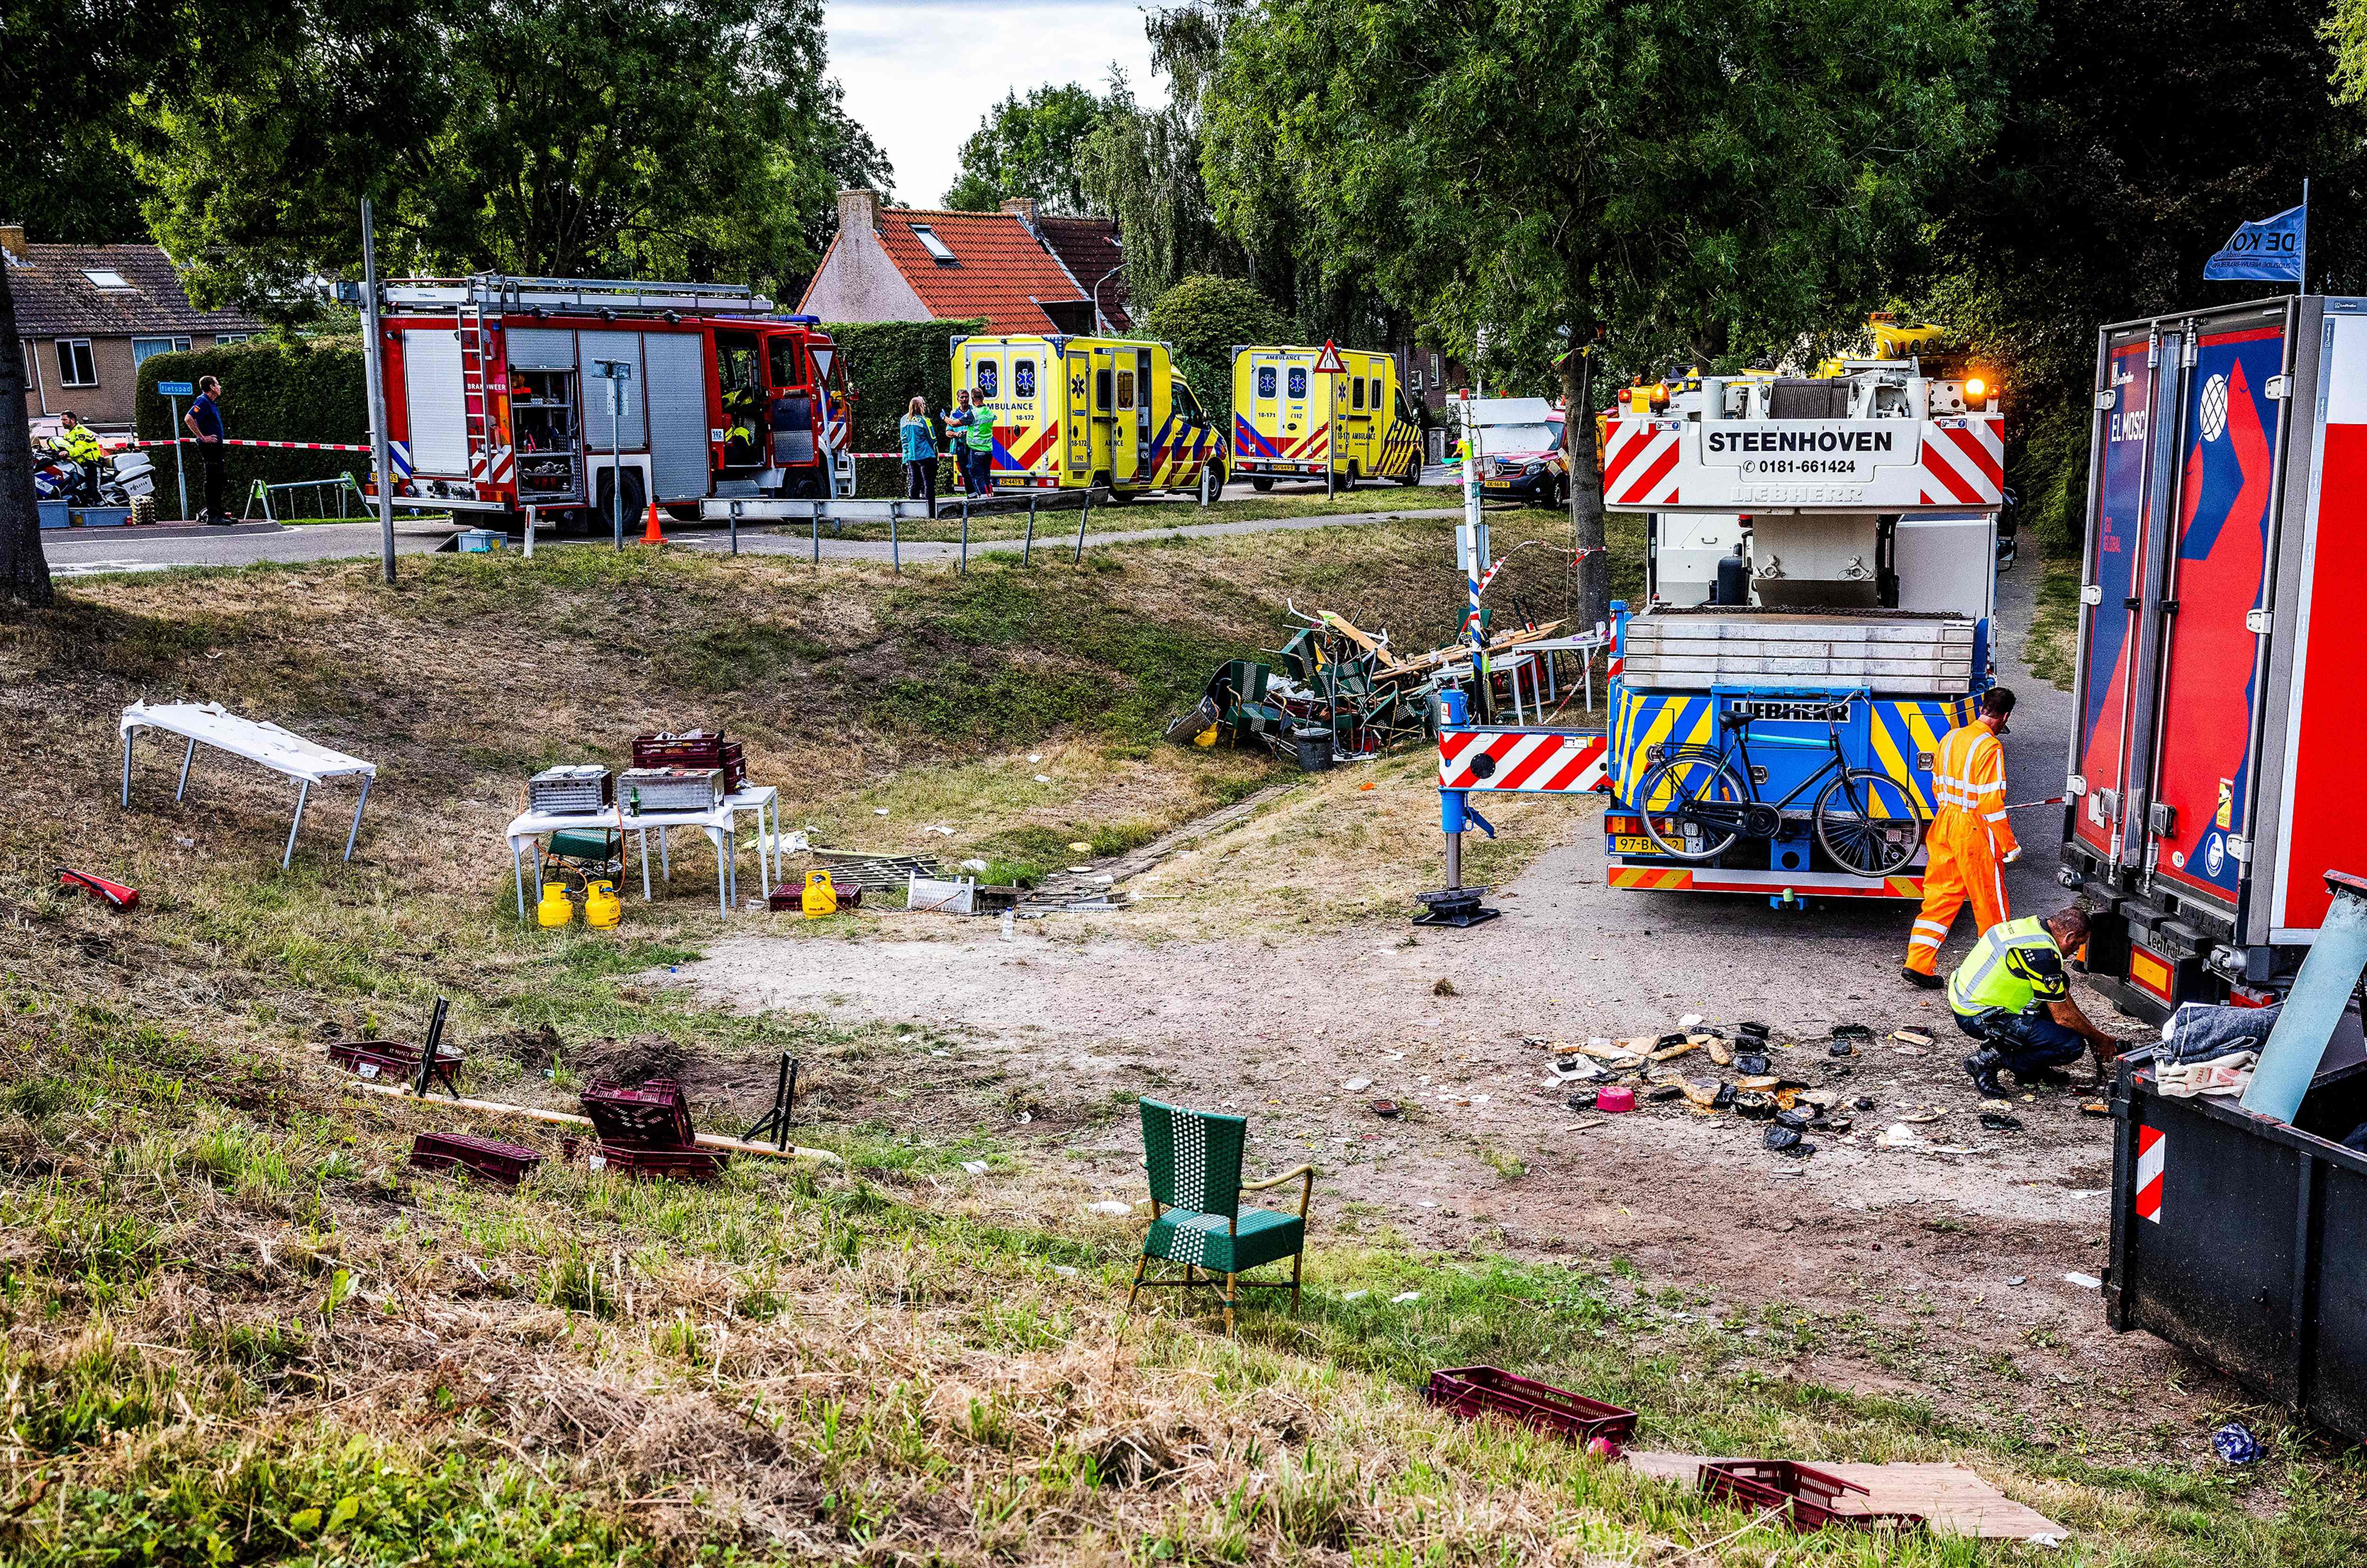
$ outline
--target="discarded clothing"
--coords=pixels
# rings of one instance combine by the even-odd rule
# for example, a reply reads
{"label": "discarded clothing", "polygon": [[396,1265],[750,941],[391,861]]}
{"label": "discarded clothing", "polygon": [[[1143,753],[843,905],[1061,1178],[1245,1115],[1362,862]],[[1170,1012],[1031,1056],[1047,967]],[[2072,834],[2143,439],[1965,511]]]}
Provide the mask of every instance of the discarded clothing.
{"label": "discarded clothing", "polygon": [[2163,1047],[2155,1054],[2157,1062],[2207,1060],[2243,1051],[2258,1051],[2268,1040],[2281,1010],[2281,1005],[2253,1008],[2189,1003],[2180,1006],[2163,1027]]}

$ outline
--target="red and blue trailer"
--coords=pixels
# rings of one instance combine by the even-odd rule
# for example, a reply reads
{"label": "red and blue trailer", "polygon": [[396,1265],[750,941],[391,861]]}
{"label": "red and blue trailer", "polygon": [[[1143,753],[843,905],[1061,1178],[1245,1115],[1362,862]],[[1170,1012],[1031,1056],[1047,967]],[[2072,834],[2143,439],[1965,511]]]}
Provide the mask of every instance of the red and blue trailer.
{"label": "red and blue trailer", "polygon": [[2327,872],[2367,866],[2367,812],[2361,812],[2355,701],[2367,668],[2367,619],[2358,606],[2367,574],[2367,300],[2305,296],[2117,323],[2100,334],[2062,877],[2095,911],[2089,970],[2124,1009],[2157,1017],[2183,1001],[2266,1002],[2284,993],[2327,913]]}

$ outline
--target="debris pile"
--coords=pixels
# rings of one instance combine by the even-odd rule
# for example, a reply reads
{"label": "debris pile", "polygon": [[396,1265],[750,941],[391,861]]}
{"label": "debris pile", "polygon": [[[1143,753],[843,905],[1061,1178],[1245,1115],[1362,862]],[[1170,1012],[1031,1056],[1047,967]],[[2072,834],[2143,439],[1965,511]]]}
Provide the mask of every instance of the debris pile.
{"label": "debris pile", "polygon": [[[1371,756],[1427,735],[1432,701],[1441,690],[1466,688],[1472,678],[1472,648],[1463,642],[1401,658],[1390,650],[1388,633],[1367,634],[1345,617],[1325,610],[1309,619],[1293,607],[1291,613],[1306,622],[1271,656],[1272,664],[1236,658],[1217,669],[1197,704],[1168,726],[1167,738],[1184,744],[1265,746],[1311,770],[1330,767],[1335,760]],[[1552,637],[1560,621],[1522,627],[1489,639],[1488,653],[1511,652]]]}
{"label": "debris pile", "polygon": [[[1778,1072],[1771,1059],[1771,1027],[1759,1021],[1744,1021],[1728,1029],[1689,1016],[1683,1028],[1667,1034],[1614,1040],[1596,1037],[1578,1045],[1532,1036],[1528,1043],[1554,1053],[1552,1085],[1574,1090],[1568,1102],[1572,1110],[1623,1114],[1644,1103],[1683,1106],[1698,1118],[1731,1115],[1763,1126],[1764,1147],[1789,1157],[1806,1159],[1819,1148],[1811,1136],[1850,1134],[1855,1121],[1840,1091]],[[1837,1056],[1872,1038],[1862,1025],[1840,1025],[1833,1030],[1829,1045]]]}

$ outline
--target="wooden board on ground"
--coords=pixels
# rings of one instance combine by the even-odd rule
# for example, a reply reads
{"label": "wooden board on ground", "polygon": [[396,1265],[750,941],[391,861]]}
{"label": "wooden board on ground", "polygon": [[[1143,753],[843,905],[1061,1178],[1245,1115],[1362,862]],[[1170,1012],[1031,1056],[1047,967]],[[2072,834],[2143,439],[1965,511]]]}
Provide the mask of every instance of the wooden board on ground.
{"label": "wooden board on ground", "polygon": [[[1921,1515],[1935,1531],[1994,1540],[2067,1540],[2069,1530],[2004,1494],[1965,1466],[1948,1462],[1874,1464],[1803,1460],[1868,1489],[1867,1496],[1847,1495],[1840,1511],[1903,1512]],[[1710,1456],[1630,1449],[1624,1461],[1637,1472],[1691,1488],[1697,1486],[1699,1468]]]}

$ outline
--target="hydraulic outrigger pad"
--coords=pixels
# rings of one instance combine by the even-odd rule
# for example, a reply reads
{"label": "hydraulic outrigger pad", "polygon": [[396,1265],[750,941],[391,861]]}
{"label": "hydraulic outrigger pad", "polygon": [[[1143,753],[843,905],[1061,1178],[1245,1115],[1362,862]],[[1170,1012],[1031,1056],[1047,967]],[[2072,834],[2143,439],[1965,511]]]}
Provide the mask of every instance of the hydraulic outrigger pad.
{"label": "hydraulic outrigger pad", "polygon": [[1411,925],[1467,928],[1498,917],[1502,913],[1499,909],[1481,906],[1489,887],[1455,887],[1435,892],[1416,893],[1416,901],[1425,905],[1425,912],[1411,918]]}

